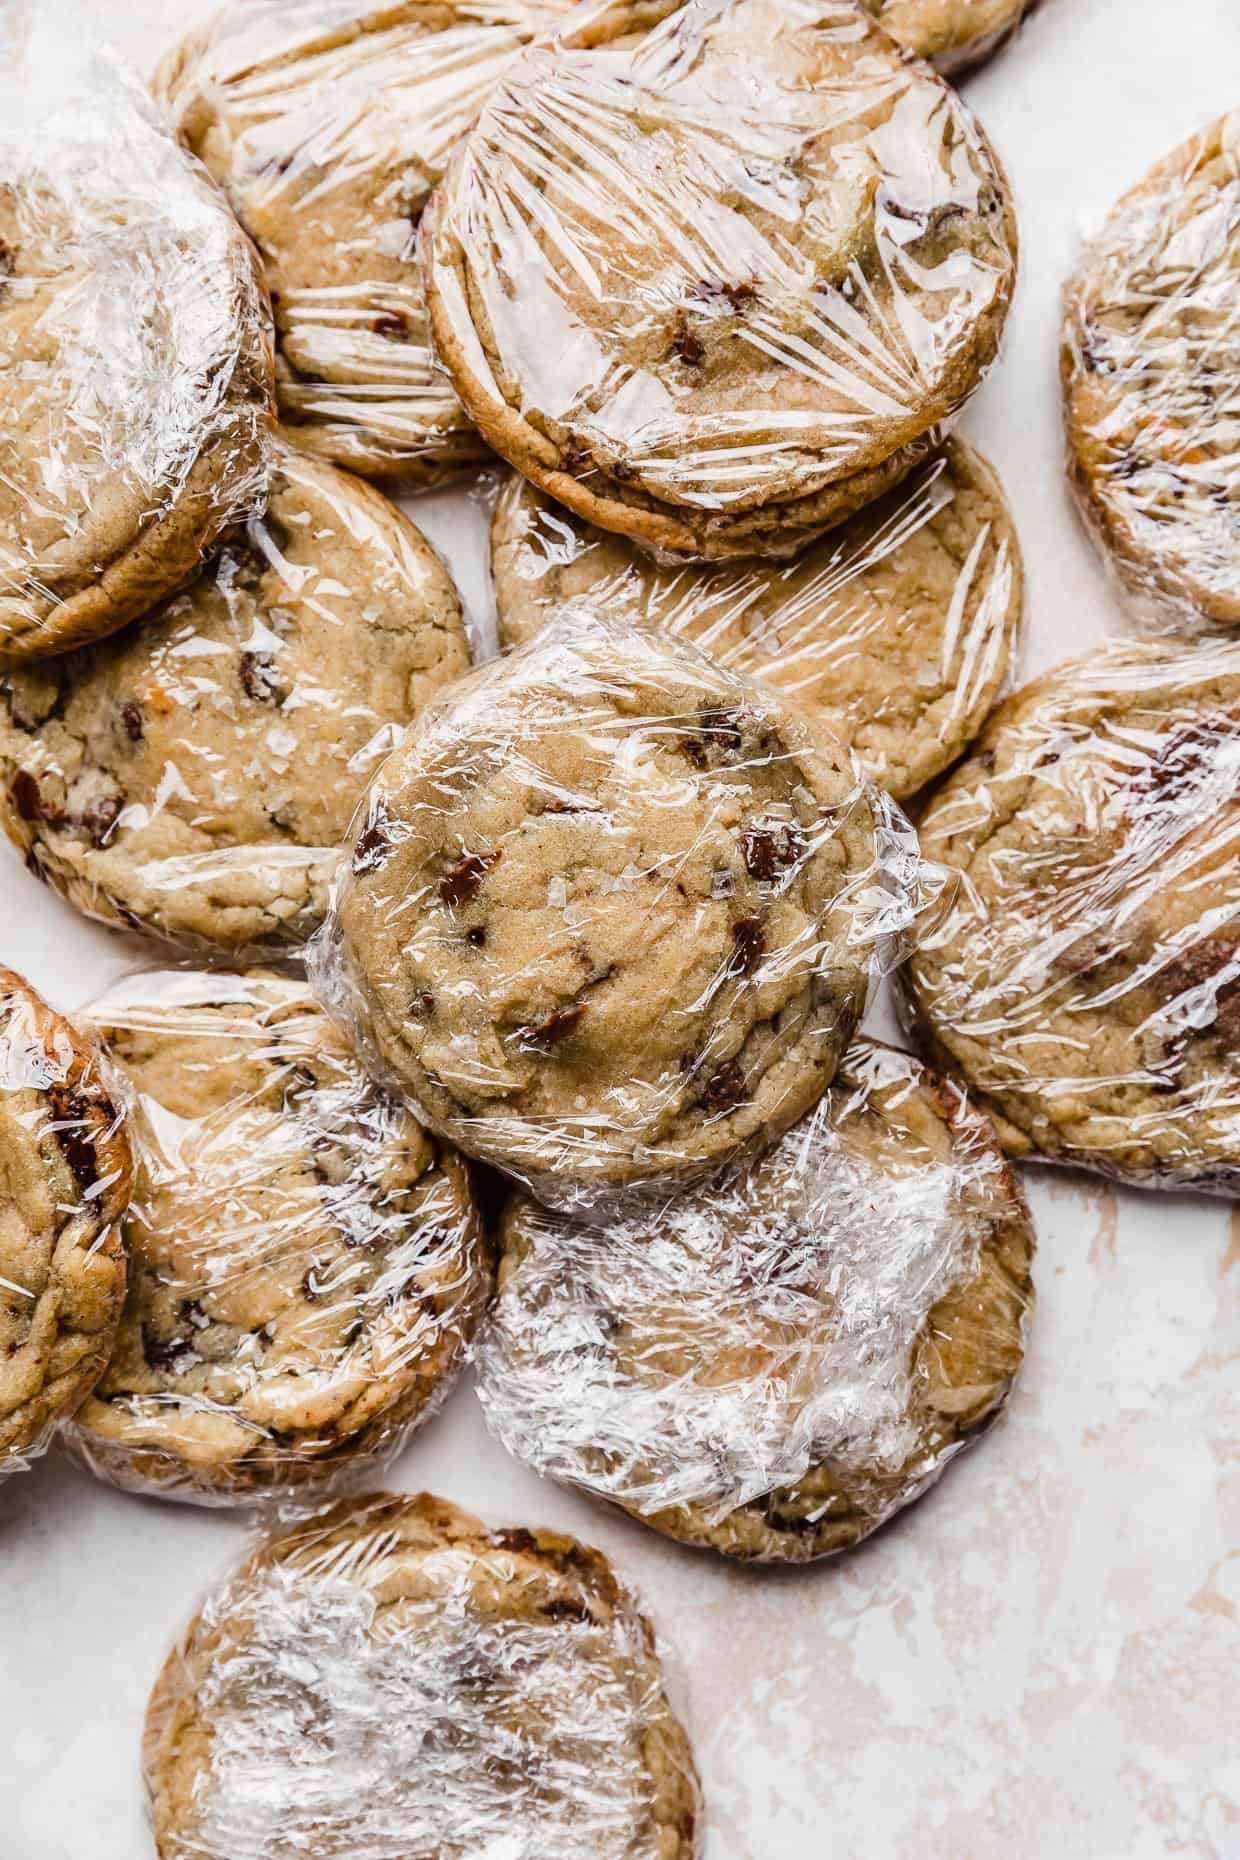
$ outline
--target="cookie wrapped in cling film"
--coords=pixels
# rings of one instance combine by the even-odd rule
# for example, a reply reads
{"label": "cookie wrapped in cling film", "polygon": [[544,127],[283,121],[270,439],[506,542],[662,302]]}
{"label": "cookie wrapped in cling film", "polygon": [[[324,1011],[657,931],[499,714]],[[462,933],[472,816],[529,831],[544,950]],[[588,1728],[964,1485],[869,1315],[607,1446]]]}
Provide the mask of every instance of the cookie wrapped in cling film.
{"label": "cookie wrapped in cling film", "polygon": [[798,1563],[848,1548],[922,1493],[1000,1411],[1021,1361],[1031,1296],[1032,1229],[1021,1191],[988,1123],[957,1089],[907,1055],[863,1039],[851,1046],[826,1097],[767,1153],[738,1160],[705,1185],[594,1224],[513,1196],[504,1214],[498,1295],[477,1350],[478,1392],[490,1428],[510,1451],[539,1472],[609,1500],[667,1534],[741,1558]]}
{"label": "cookie wrapped in cling film", "polygon": [[129,1108],[137,1161],[133,1203],[123,1225],[130,1258],[129,1291],[110,1361],[63,1436],[70,1453],[99,1476],[129,1491],[207,1504],[312,1502],[371,1476],[439,1405],[456,1374],[490,1286],[489,1259],[466,1164],[369,1080],[301,982],[267,973],[208,974],[174,971],[137,974],[118,984],[87,1011],[105,1046],[108,1069]]}
{"label": "cookie wrapped in cling film", "polygon": [[928,1053],[964,1076],[975,1099],[991,1111],[1009,1153],[1085,1166],[1137,1184],[1235,1193],[1240,1186],[1240,644],[1218,643],[1187,649],[1132,643],[1099,651],[1026,686],[1000,707],[975,752],[935,794],[920,823],[923,851],[961,875],[954,896],[903,972],[909,1006]]}
{"label": "cookie wrapped in cling film", "polygon": [[144,1765],[158,1860],[413,1860],[413,1856],[501,1856],[512,1860],[693,1860],[699,1850],[700,1792],[688,1738],[669,1705],[653,1628],[601,1554],[569,1537],[541,1529],[495,1529],[438,1498],[377,1493],[319,1513],[286,1535],[263,1542],[235,1573],[208,1595],[158,1677],[146,1713]]}
{"label": "cookie wrapped in cling film", "polygon": [[1096,237],[1090,242],[1065,290],[1061,356],[1069,477],[1083,516],[1099,541],[1135,617],[1152,632],[1203,632],[1240,629],[1240,416],[1234,390],[1240,363],[1240,111],[1234,111],[1193,136],[1161,161],[1114,206]]}
{"label": "cookie wrapped in cling film", "polygon": [[123,1110],[105,1082],[94,1045],[57,1013],[16,973],[0,967],[0,1482],[48,1446],[57,1419],[75,1409],[105,1368],[125,1294],[126,1262],[121,1223],[131,1186],[132,1156]]}
{"label": "cookie wrapped in cling film", "polygon": [[71,54],[81,35],[54,7],[25,17],[28,39],[8,70],[0,135],[0,374],[7,439],[0,489],[0,663],[40,658],[113,632],[148,609],[191,574],[223,527],[252,513],[262,497],[262,445],[270,421],[273,385],[270,309],[250,244],[208,176],[159,127],[139,87],[111,63]]}
{"label": "cookie wrapped in cling film", "polygon": [[950,765],[978,732],[1007,679],[1021,624],[1023,572],[1018,538],[998,481],[987,463],[962,440],[954,438],[891,492],[787,561],[756,558],[721,564],[658,564],[634,543],[589,524],[515,474],[499,491],[492,522],[491,548],[501,646],[523,642],[568,598],[586,598],[608,612],[681,635],[737,672],[765,678],[831,727],[855,752],[867,774],[899,800],[912,794]]}
{"label": "cookie wrapped in cling film", "polygon": [[486,451],[432,351],[415,255],[419,221],[430,193],[489,90],[531,38],[554,29],[572,9],[567,0],[295,0],[229,0],[163,62],[154,85],[184,143],[207,164],[259,251],[275,311],[279,411],[302,445],[353,470],[430,482],[486,456]]}
{"label": "cookie wrapped in cling film", "polygon": [[907,49],[932,62],[939,71],[956,76],[988,59],[1012,34],[1037,0],[861,0],[863,6],[894,39]]}
{"label": "cookie wrapped in cling film", "polygon": [[981,130],[954,92],[847,0],[691,0],[639,38],[595,19],[531,46],[509,69],[453,160],[425,215],[421,248],[435,348],[483,437],[525,476],[586,519],[660,552],[697,557],[787,553],[890,488],[932,449],[937,425],[956,416],[995,357],[1016,274],[1016,225],[1005,176]]}
{"label": "cookie wrapped in cling film", "polygon": [[940,903],[941,877],[921,862],[914,832],[885,794],[866,782],[850,752],[766,687],[714,663],[686,642],[579,605],[565,607],[527,646],[476,671],[433,702],[380,770],[358,815],[328,921],[307,952],[317,991],[374,1067],[444,1139],[522,1180],[536,1197],[572,1209],[639,1181],[662,1186],[704,1170],[749,1141],[775,1136],[810,1106],[831,1078],[870,989]]}
{"label": "cookie wrapped in cling film", "polygon": [[229,530],[195,579],[116,636],[43,663],[13,667],[0,678],[0,824],[35,874],[88,914],[204,954],[279,953],[302,942],[321,922],[341,840],[372,773],[429,697],[468,668],[470,653],[459,598],[448,572],[423,535],[387,499],[355,477],[273,440],[264,469],[264,514]]}

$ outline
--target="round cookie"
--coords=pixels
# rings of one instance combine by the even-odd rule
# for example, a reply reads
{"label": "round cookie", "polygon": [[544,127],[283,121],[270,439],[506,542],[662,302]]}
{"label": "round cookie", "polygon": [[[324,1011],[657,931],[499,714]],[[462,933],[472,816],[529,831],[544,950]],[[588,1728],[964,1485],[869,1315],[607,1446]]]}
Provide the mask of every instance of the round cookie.
{"label": "round cookie", "polygon": [[492,1432],[533,1469],[611,1500],[663,1533],[740,1558],[800,1563],[850,1547],[921,1494],[1000,1411],[1022,1359],[1034,1239],[1024,1198],[989,1126],[958,1091],[905,1054],[864,1040],[851,1047],[826,1098],[768,1153],[745,1161],[702,1188],[593,1227],[514,1195],[503,1214],[500,1289],[479,1350],[479,1395]]}
{"label": "round cookie", "polygon": [[119,1224],[131,1183],[132,1158],[122,1115],[101,1079],[95,1050],[14,972],[0,968],[0,1481],[46,1445],[54,1423],[77,1406],[105,1367],[125,1294],[126,1262]]}
{"label": "round cookie", "polygon": [[902,46],[931,61],[943,73],[959,73],[987,59],[1018,24],[1035,0],[861,0],[861,4]]}
{"label": "round cookie", "polygon": [[688,1740],[667,1701],[652,1629],[599,1552],[551,1531],[494,1530],[441,1499],[378,1494],[328,1511],[264,1546],[207,1601],[162,1669],[147,1707],[144,1760],[158,1860],[372,1860],[381,1856],[510,1854],[513,1859],[694,1860],[700,1816],[699,1788]]}
{"label": "round cookie", "polygon": [[1066,288],[1060,359],[1070,479],[1080,506],[1140,615],[1162,629],[1240,628],[1240,419],[1233,388],[1240,369],[1240,110],[1224,117],[1174,151],[1117,203]]}
{"label": "round cookie", "polygon": [[914,955],[905,974],[930,1054],[960,1071],[995,1119],[1010,1154],[1034,1154],[1148,1185],[1237,1191],[1240,1176],[1240,644],[1181,651],[1129,644],[1095,653],[1024,688],[1000,707],[975,753],[936,794],[920,823],[923,850],[962,877],[953,907]]}
{"label": "round cookie", "polygon": [[358,480],[278,444],[273,450],[265,517],[228,535],[220,552],[191,586],[113,639],[40,666],[14,670],[0,685],[0,823],[36,873],[87,913],[186,945],[227,950],[278,948],[304,939],[322,919],[341,841],[374,767],[431,694],[468,668],[469,654],[458,596],[444,566],[419,532],[392,504]]}
{"label": "round cookie", "polygon": [[1005,178],[982,133],[955,94],[843,0],[813,0],[791,12],[774,0],[734,0],[724,7],[684,7],[636,44],[576,43],[570,31],[524,54],[484,110],[427,211],[422,242],[433,336],[439,353],[484,437],[527,477],[586,519],[652,547],[705,558],[787,551],[889,488],[930,448],[934,424],[959,410],[994,357],[1015,279],[1016,230]]}
{"label": "round cookie", "polygon": [[430,709],[375,778],[327,934],[311,951],[321,991],[430,1125],[461,1148],[528,1181],[538,1196],[572,1206],[622,1183],[690,1175],[752,1138],[774,1136],[810,1105],[829,1081],[893,933],[910,922],[921,877],[910,832],[837,741],[816,733],[771,690],[738,678],[676,640],[568,608],[526,648],[475,673]]}
{"label": "round cookie", "polygon": [[7,438],[0,482],[0,663],[43,657],[110,633],[148,609],[191,574],[215,536],[252,507],[273,391],[269,309],[248,241],[202,170],[122,97],[74,106],[32,136],[0,145],[0,409]]}
{"label": "round cookie", "polygon": [[515,475],[500,492],[492,524],[491,547],[501,645],[517,644],[532,636],[558,604],[584,596],[611,615],[677,632],[740,674],[764,677],[821,719],[854,750],[868,775],[899,799],[913,793],[954,761],[981,728],[1007,676],[1020,624],[1023,576],[1018,540],[998,482],[987,463],[961,440],[951,440],[932,460],[879,502],[783,564],[757,558],[715,566],[660,564],[627,540],[588,524]]}
{"label": "round cookie", "polygon": [[278,392],[282,418],[303,445],[356,471],[434,481],[487,453],[432,352],[414,250],[421,213],[452,149],[513,57],[535,34],[552,29],[569,9],[567,0],[467,0],[341,0],[307,9],[303,0],[232,0],[164,62],[155,80],[184,140],[218,180],[261,255],[276,315]]}
{"label": "round cookie", "polygon": [[366,1077],[302,982],[255,971],[249,974],[143,973],[118,986],[89,1010],[131,1108],[137,1166],[132,1208],[124,1224],[131,1283],[111,1360],[64,1438],[69,1450],[103,1478],[132,1491],[205,1503],[231,1503],[372,1474],[438,1406],[460,1367],[490,1283],[486,1247],[466,1165]]}

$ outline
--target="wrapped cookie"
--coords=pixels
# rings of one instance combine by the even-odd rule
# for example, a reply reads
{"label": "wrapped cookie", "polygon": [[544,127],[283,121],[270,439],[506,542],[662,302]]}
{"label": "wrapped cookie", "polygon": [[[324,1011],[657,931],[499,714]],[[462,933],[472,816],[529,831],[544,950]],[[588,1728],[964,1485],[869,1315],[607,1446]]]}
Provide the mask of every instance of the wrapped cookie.
{"label": "wrapped cookie", "polygon": [[905,48],[932,62],[939,71],[956,76],[990,57],[1014,31],[1037,0],[859,0],[885,30]]}
{"label": "wrapped cookie", "polygon": [[145,1722],[144,1761],[158,1860],[348,1860],[503,1853],[519,1860],[695,1860],[700,1819],[699,1788],[687,1737],[668,1704],[652,1628],[599,1552],[543,1529],[494,1530],[442,1499],[377,1494],[317,1515],[286,1536],[266,1542],[205,1601],[156,1680]]}
{"label": "wrapped cookie", "polygon": [[123,1225],[130,1256],[129,1292],[110,1359],[64,1436],[68,1449],[95,1473],[128,1490],[209,1504],[319,1498],[376,1471],[438,1406],[452,1383],[489,1288],[488,1255],[467,1167],[367,1078],[301,982],[257,971],[245,975],[172,972],[131,976],[89,1009],[120,1093],[129,1103],[137,1163],[133,1203]]}
{"label": "wrapped cookie", "polygon": [[1000,1412],[1022,1359],[1034,1239],[1024,1198],[989,1126],[959,1091],[905,1054],[859,1040],[821,1103],[763,1156],[747,1158],[699,1188],[594,1225],[513,1196],[503,1216],[499,1292],[480,1345],[478,1391],[490,1429],[531,1468],[612,1501],[666,1534],[740,1558],[800,1563],[850,1547],[924,1492]]}
{"label": "wrapped cookie", "polygon": [[357,819],[330,917],[309,951],[316,987],[382,1076],[407,1095],[426,1124],[460,1148],[516,1176],[553,1205],[581,1206],[636,1182],[661,1190],[706,1170],[744,1144],[774,1138],[814,1102],[831,1078],[862,1011],[871,980],[893,962],[938,888],[918,857],[915,835],[886,796],[864,780],[850,752],[772,690],[714,663],[683,641],[578,607],[567,608],[527,646],[478,670],[431,706],[378,773]]}

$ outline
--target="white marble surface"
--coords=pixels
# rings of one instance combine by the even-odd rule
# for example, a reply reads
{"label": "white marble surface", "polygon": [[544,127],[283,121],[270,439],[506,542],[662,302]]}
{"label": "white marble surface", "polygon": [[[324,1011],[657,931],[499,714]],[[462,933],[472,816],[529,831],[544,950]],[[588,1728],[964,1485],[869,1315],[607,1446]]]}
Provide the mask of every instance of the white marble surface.
{"label": "white marble surface", "polygon": [[[1040,1302],[1027,1369],[1005,1420],[924,1502],[853,1557],[790,1577],[738,1570],[672,1546],[522,1472],[486,1436],[468,1386],[398,1463],[393,1483],[434,1488],[500,1522],[554,1521],[602,1543],[646,1596],[677,1668],[710,1802],[709,1860],[1240,1860],[1240,1221],[1223,1203],[1119,1194],[1082,1178],[1029,1174],[1040,1239]],[[1002,363],[965,422],[1000,468],[1015,507],[1031,572],[1025,671],[1054,662],[1123,624],[1106,582],[1071,515],[1060,478],[1054,348],[1057,289],[1083,228],[1154,158],[1212,115],[1240,104],[1240,5],[1234,0],[1044,0],[1017,43],[966,88],[1009,166],[1022,214],[1023,280]],[[203,1584],[237,1558],[246,1530],[236,1518],[125,1499],[52,1458],[0,1490],[0,1853],[7,1860],[137,1860],[151,1852],[141,1804],[137,1741],[145,1696],[165,1649]],[[70,1009],[133,959],[120,940],[77,919],[6,855],[0,868],[0,955]],[[68,0],[80,34],[109,36],[143,67],[208,9],[202,0]],[[441,496],[419,508],[476,602],[484,599],[478,515]]]}

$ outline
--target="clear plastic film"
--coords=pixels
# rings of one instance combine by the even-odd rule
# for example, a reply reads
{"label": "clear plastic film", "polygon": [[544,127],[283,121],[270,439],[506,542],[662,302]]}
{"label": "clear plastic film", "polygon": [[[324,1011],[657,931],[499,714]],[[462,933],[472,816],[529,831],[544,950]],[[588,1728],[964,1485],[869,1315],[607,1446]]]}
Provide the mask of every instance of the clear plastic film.
{"label": "clear plastic film", "polygon": [[4,119],[0,129],[0,364],[6,444],[0,491],[0,663],[37,658],[113,632],[184,581],[221,529],[252,511],[261,490],[261,452],[272,404],[270,313],[249,243],[209,178],[157,126],[138,87],[104,59],[75,57],[76,25],[53,7],[23,20],[28,37],[6,73]]}
{"label": "clear plastic film", "polygon": [[1240,1170],[1240,645],[1218,644],[1184,651],[1130,644],[1090,655],[1021,690],[1000,708],[974,756],[937,793],[920,822],[923,850],[962,876],[950,909],[927,935],[905,971],[912,1005],[930,1052],[959,1071],[995,1118],[1009,1152],[1081,1165],[1145,1185],[1237,1191]]}
{"label": "clear plastic film", "polygon": [[1234,394],[1240,367],[1240,112],[1232,112],[1177,148],[1116,204],[1066,286],[1061,354],[1069,475],[1080,509],[1108,558],[1134,616],[1152,631],[1199,632],[1240,628],[1240,416]]}
{"label": "clear plastic film", "polygon": [[643,38],[609,36],[600,20],[528,50],[500,83],[429,206],[422,242],[433,335],[440,357],[484,436],[509,462],[583,517],[656,549],[695,556],[784,553],[892,486],[931,448],[934,426],[959,410],[994,358],[1015,277],[1016,229],[1005,178],[981,131],[952,91],[845,0],[691,0]]}
{"label": "clear plastic film", "polygon": [[937,897],[940,877],[921,864],[914,831],[837,740],[813,727],[771,690],[714,663],[681,640],[568,606],[523,649],[483,667],[431,706],[377,775],[353,828],[351,859],[310,959],[318,991],[382,1075],[406,1093],[427,1124],[466,1151],[515,1175],[551,1205],[582,1206],[625,1184],[691,1177],[754,1138],[786,1129],[828,1084],[876,977],[894,962]]}
{"label": "clear plastic film", "polygon": [[765,677],[829,726],[854,750],[868,775],[900,800],[951,765],[980,729],[1006,680],[1020,626],[1023,575],[1019,544],[1000,486],[987,463],[956,438],[897,488],[787,562],[755,558],[720,565],[658,564],[638,546],[589,524],[515,474],[500,489],[492,525],[491,547],[501,645],[522,643],[567,599],[586,598],[613,616],[677,633],[741,674]]}
{"label": "clear plastic film", "polygon": [[490,88],[529,39],[556,26],[570,9],[566,0],[230,0],[162,64],[155,83],[183,138],[219,181],[260,252],[275,309],[279,408],[303,445],[354,470],[431,481],[486,454],[432,351],[414,255],[419,221],[430,192]]}
{"label": "clear plastic film", "polygon": [[46,1448],[57,1420],[74,1409],[104,1370],[125,1295],[126,1266],[120,1223],[131,1185],[132,1157],[123,1115],[102,1077],[95,1049],[12,971],[0,968],[0,1482]]}
{"label": "clear plastic film", "polygon": [[123,1226],[131,1260],[129,1292],[111,1360],[63,1438],[72,1454],[100,1476],[128,1490],[205,1504],[318,1500],[375,1472],[436,1408],[453,1381],[490,1286],[488,1255],[466,1165],[369,1081],[301,982],[255,971],[247,974],[146,973],[129,977],[87,1011],[104,1042],[110,1074],[130,1109],[137,1166],[133,1204]]}
{"label": "clear plastic film", "polygon": [[148,1706],[144,1752],[158,1860],[407,1860],[491,1855],[520,1860],[694,1860],[700,1814],[698,1785],[687,1738],[668,1705],[652,1629],[599,1552],[548,1531],[488,1530],[479,1520],[438,1499],[379,1495],[321,1514],[285,1537],[267,1543],[206,1601],[162,1671]]}
{"label": "clear plastic film", "polygon": [[959,1092],[903,1053],[862,1040],[848,1051],[834,1085],[810,1114],[762,1157],[747,1157],[701,1188],[592,1226],[514,1196],[502,1219],[499,1293],[477,1350],[479,1394],[491,1431],[531,1468],[610,1500],[672,1535],[740,1557],[799,1562],[850,1546],[926,1489],[1001,1408],[1022,1358],[1034,1240],[1022,1194],[989,1126]]}
{"label": "clear plastic film", "polygon": [[892,37],[909,50],[932,61],[940,72],[958,74],[986,60],[1012,34],[1036,0],[859,0],[864,7]]}
{"label": "clear plastic film", "polygon": [[418,530],[386,499],[356,478],[274,441],[264,477],[264,515],[230,531],[194,582],[113,638],[0,678],[0,823],[35,873],[89,914],[207,952],[275,951],[302,942],[321,922],[345,829],[372,773],[428,698],[468,668],[470,655],[458,594],[443,564]]}

